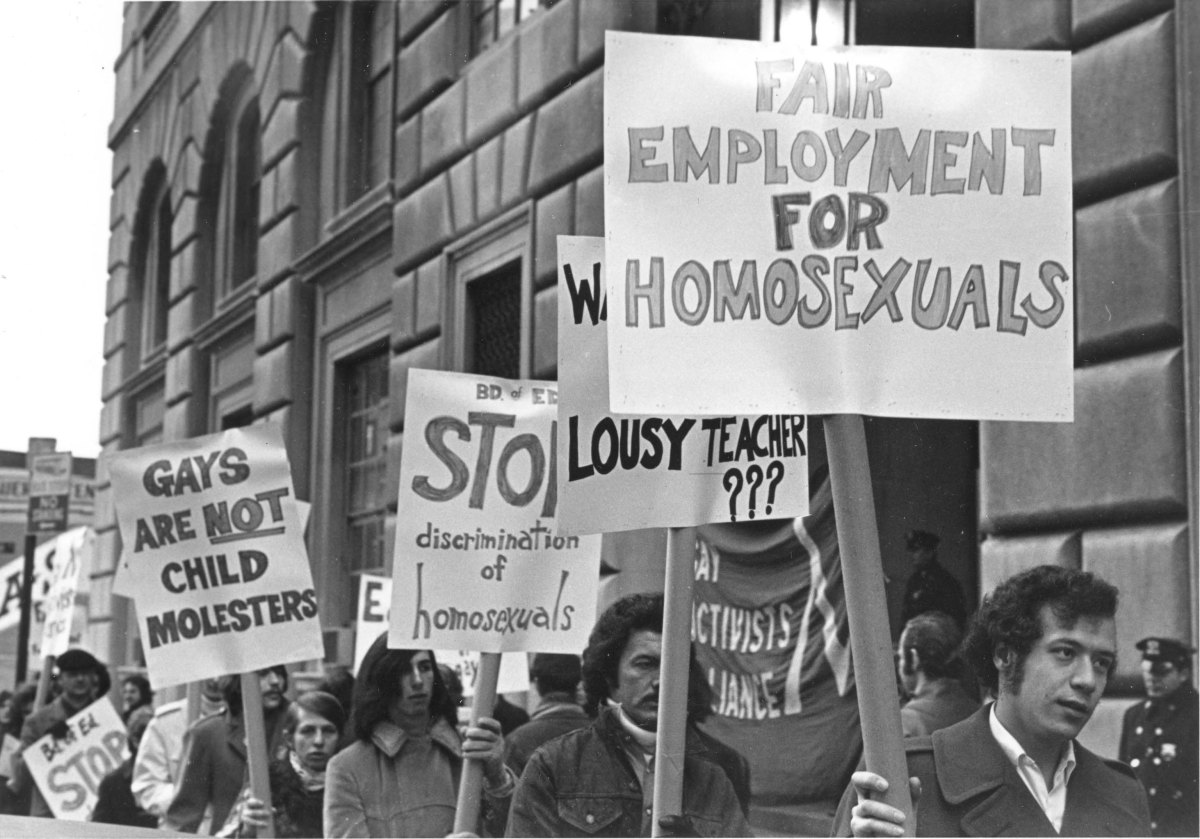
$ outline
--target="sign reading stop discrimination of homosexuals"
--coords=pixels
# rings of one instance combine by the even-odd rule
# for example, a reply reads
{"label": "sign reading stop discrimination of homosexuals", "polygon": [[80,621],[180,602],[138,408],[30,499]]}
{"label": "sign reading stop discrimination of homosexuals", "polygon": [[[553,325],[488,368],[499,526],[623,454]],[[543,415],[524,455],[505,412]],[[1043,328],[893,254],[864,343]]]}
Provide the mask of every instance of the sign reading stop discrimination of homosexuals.
{"label": "sign reading stop discrimination of homosexuals", "polygon": [[127,740],[126,729],[110,700],[103,696],[67,720],[65,736],[60,739],[49,733],[31,744],[22,752],[22,757],[55,818],[76,821],[88,821],[97,802],[100,780],[119,767],[127,755]]}
{"label": "sign reading stop discrimination of homosexuals", "polygon": [[566,533],[595,533],[651,527],[682,527],[708,523],[802,516],[808,512],[808,470],[806,417],[800,414],[747,416],[622,416],[608,411],[607,301],[604,290],[604,238],[560,236],[558,240],[559,292],[559,416],[564,428],[565,469],[559,468],[559,528]]}
{"label": "sign reading stop discrimination of homosexuals", "polygon": [[553,382],[517,380],[415,369],[409,370],[394,556],[393,591],[388,645],[393,648],[463,649],[484,652],[577,652],[584,647],[594,619],[601,536],[564,536],[557,532],[557,386]]}
{"label": "sign reading stop discrimination of homosexuals", "polygon": [[1068,53],[868,47],[834,48],[609,32],[605,60],[605,198],[611,409],[629,413],[858,413],[888,416],[1060,421],[1073,419],[1073,279],[1070,60]]}
{"label": "sign reading stop discrimination of homosexuals", "polygon": [[141,635],[152,684],[158,687],[230,674],[251,672],[271,665],[320,658],[324,655],[316,598],[296,507],[290,470],[278,425],[257,425],[203,437],[119,453],[112,461],[110,471],[125,555],[128,559],[127,585],[136,603]]}

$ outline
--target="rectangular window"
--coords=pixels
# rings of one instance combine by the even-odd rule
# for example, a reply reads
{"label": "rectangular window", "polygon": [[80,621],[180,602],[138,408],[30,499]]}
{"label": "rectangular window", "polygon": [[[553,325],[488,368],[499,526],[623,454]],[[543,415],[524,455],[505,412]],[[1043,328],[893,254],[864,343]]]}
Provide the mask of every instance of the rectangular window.
{"label": "rectangular window", "polygon": [[473,280],[467,285],[466,316],[467,333],[465,337],[468,354],[464,369],[480,374],[510,378],[520,378],[521,296],[521,261],[513,261]]}
{"label": "rectangular window", "polygon": [[388,384],[388,350],[383,348],[370,355],[338,365],[337,372],[344,423],[343,454],[342,461],[344,465],[345,566],[350,572],[383,570],[387,554],[384,536],[386,509]]}
{"label": "rectangular window", "polygon": [[349,111],[348,151],[345,204],[349,204],[386,179],[390,155],[391,121],[391,63],[395,44],[393,6],[389,2],[354,5],[350,26]]}
{"label": "rectangular window", "polygon": [[540,9],[552,7],[557,0],[475,0],[472,11],[471,56],[473,57],[481,53],[521,22]]}
{"label": "rectangular window", "polygon": [[130,449],[163,442],[163,425],[165,414],[165,402],[163,389],[161,385],[135,396],[133,410],[133,438],[130,442]]}

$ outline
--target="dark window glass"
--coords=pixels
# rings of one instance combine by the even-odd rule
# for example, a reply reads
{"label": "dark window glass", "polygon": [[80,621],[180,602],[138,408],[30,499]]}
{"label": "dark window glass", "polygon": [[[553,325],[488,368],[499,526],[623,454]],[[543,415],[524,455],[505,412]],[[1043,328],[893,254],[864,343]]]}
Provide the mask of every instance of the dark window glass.
{"label": "dark window glass", "polygon": [[346,468],[345,502],[347,567],[353,572],[383,568],[385,562],[384,525],[386,510],[388,367],[388,354],[385,350],[340,367],[346,420],[343,457]]}
{"label": "dark window glass", "polygon": [[467,287],[467,310],[469,365],[471,372],[514,379],[520,376],[521,294],[521,264],[518,259],[470,282]]}

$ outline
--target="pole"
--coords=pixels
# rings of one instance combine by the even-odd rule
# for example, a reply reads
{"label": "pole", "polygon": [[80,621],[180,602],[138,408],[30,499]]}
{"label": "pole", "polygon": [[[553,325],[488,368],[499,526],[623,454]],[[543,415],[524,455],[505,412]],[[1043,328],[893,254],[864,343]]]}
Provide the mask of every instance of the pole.
{"label": "pole", "polygon": [[[464,761],[458,793],[453,834],[477,833],[482,798],[483,766],[479,760]],[[470,726],[477,726],[479,718],[491,715],[494,707],[499,674],[501,653],[482,652],[480,656],[479,672],[476,680],[475,691],[469,722]]]}
{"label": "pole", "polygon": [[694,576],[693,558],[696,536],[696,528],[671,528],[668,532],[664,601],[664,625],[658,708],[651,836],[663,836],[659,821],[663,816],[682,814],[683,776],[684,772]]}
{"label": "pole", "polygon": [[39,678],[38,686],[33,707],[35,711],[46,705],[49,695],[51,683],[51,677],[57,656],[44,656],[42,668]]}
{"label": "pole", "polygon": [[15,686],[19,687],[27,679],[28,661],[28,651],[32,610],[32,596],[34,580],[34,562],[36,547],[36,535],[28,532],[25,537],[23,571],[20,598],[20,610],[15,681]]}
{"label": "pole", "polygon": [[257,672],[240,674],[243,707],[242,711],[247,740],[247,754],[251,794],[264,803],[270,820],[268,826],[257,830],[257,836],[266,839],[271,839],[275,836],[273,819],[270,815],[272,808],[271,790],[269,784],[268,751],[260,683]]}
{"label": "pole", "polygon": [[832,415],[824,418],[831,484],[847,608],[866,769],[883,777],[890,787],[878,800],[905,812],[905,836],[916,835],[895,685],[894,666],[878,533],[862,417],[858,415]]}
{"label": "pole", "polygon": [[188,728],[199,718],[201,709],[202,683],[191,682],[187,685],[186,694],[186,721]]}

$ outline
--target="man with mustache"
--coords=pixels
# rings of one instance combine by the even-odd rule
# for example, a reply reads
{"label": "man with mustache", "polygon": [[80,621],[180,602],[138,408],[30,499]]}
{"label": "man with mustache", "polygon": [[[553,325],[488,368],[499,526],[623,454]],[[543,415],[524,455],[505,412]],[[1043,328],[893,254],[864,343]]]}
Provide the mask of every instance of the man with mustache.
{"label": "man with mustache", "polygon": [[[550,836],[595,835],[614,837],[651,836],[655,741],[659,710],[660,665],[662,650],[663,600],[661,596],[631,595],[613,604],[597,621],[583,655],[583,679],[587,700],[585,710],[596,718],[591,724],[556,738],[532,753],[514,792],[506,834],[510,836]],[[734,788],[720,762],[728,757],[728,747],[723,755],[689,725],[684,766],[682,813],[665,815],[659,822],[669,835],[748,836],[751,832]],[[705,696],[703,678],[693,658],[689,711],[696,696]]]}
{"label": "man with mustache", "polygon": [[[1130,768],[1121,762],[1101,759],[1074,740],[1094,712],[1115,664],[1117,589],[1090,573],[1056,566],[1040,566],[1013,576],[985,598],[963,647],[984,687],[996,694],[996,700],[957,725],[905,742],[916,817],[916,835],[1011,835],[1018,836],[1095,835],[1146,836],[1151,832],[1146,795]],[[868,796],[887,789],[887,781],[872,772],[856,771],[835,822],[838,835],[901,836],[902,812]]]}
{"label": "man with mustache", "polygon": [[[190,729],[180,778],[175,795],[166,813],[165,828],[195,834],[207,815],[211,814],[210,831],[215,832],[223,826],[241,791],[247,767],[247,751],[240,677],[222,677],[226,706],[224,712],[201,719]],[[289,702],[285,695],[288,684],[287,670],[282,664],[258,671],[269,759],[283,753],[283,726]]]}

